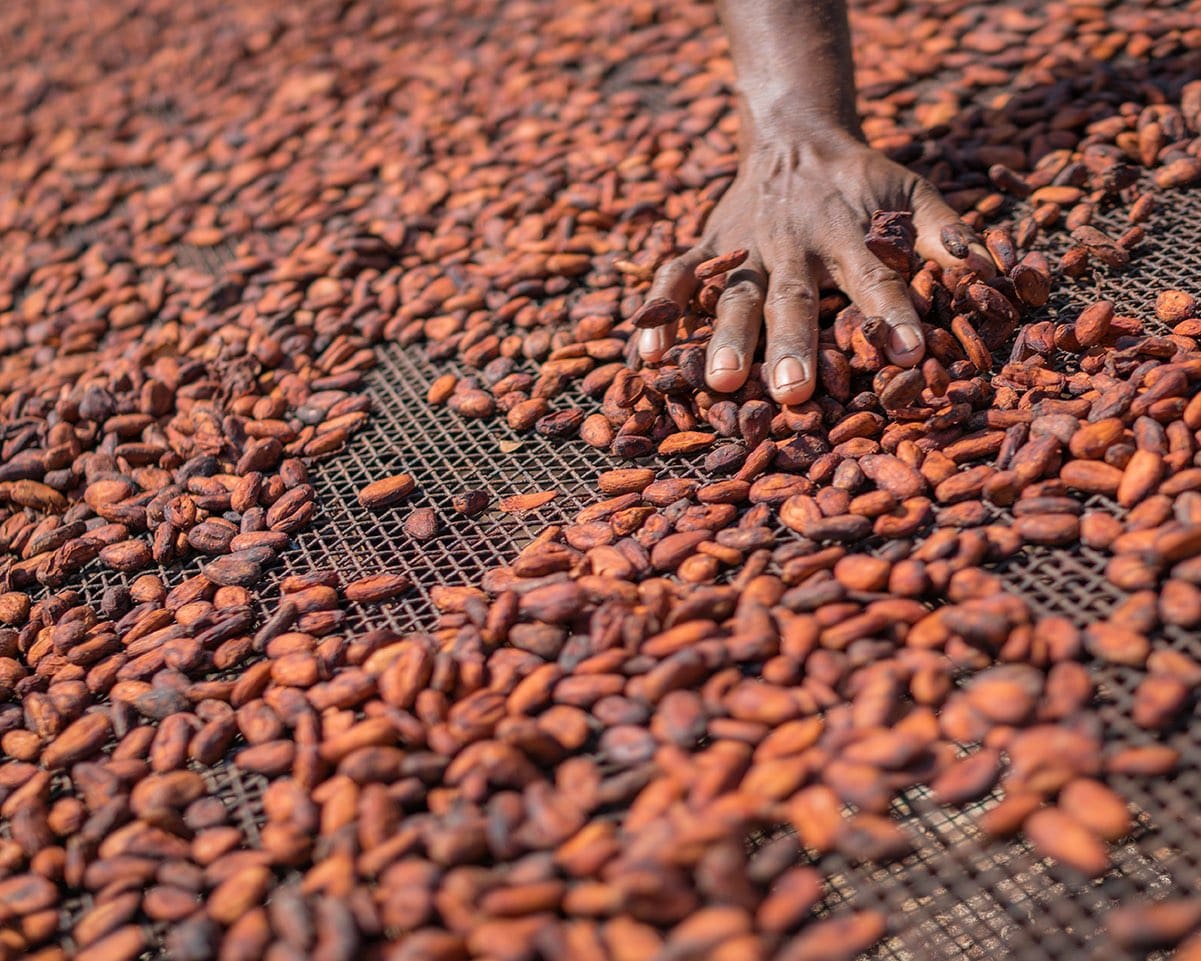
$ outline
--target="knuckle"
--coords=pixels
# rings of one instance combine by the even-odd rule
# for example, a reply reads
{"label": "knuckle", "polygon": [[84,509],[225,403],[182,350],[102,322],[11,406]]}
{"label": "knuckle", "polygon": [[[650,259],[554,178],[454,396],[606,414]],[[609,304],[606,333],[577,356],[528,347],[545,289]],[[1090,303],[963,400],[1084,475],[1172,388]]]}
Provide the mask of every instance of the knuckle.
{"label": "knuckle", "polygon": [[937,195],[938,193],[931,182],[926,177],[912,174],[911,189],[916,195]]}
{"label": "knuckle", "polygon": [[661,285],[673,285],[684,277],[689,271],[688,264],[683,260],[678,258],[659,267],[655,274],[655,283]]}
{"label": "knuckle", "polygon": [[816,297],[812,285],[798,279],[786,279],[772,282],[768,294],[768,303],[774,306],[786,306],[792,308],[806,308],[816,303]]}
{"label": "knuckle", "polygon": [[859,288],[864,296],[880,298],[894,297],[902,293],[901,281],[898,274],[873,257],[869,262],[865,263],[859,273]]}
{"label": "knuckle", "polygon": [[845,199],[844,194],[848,192],[848,188],[836,183],[833,189],[818,197],[814,205],[818,223],[829,225],[833,233],[852,230],[856,222],[855,214]]}
{"label": "knuckle", "polygon": [[929,180],[924,177],[914,176],[911,186],[911,195],[917,203],[942,203],[942,198],[940,193]]}
{"label": "knuckle", "polygon": [[753,310],[761,308],[763,304],[763,294],[757,285],[748,281],[742,281],[729,286],[722,294],[718,302],[718,307],[727,310]]}

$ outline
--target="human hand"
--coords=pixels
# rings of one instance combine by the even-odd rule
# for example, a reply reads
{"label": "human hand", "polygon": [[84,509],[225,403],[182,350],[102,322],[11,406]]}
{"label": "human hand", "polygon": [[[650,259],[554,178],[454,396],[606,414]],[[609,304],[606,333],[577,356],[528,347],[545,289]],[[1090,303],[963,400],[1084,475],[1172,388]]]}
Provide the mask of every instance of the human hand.
{"label": "human hand", "polygon": [[[872,149],[844,130],[832,130],[826,135],[806,138],[804,144],[766,144],[748,150],[735,180],[708,219],[701,243],[659,269],[647,299],[668,298],[683,310],[698,285],[693,269],[705,260],[725,251],[746,248],[748,259],[728,275],[726,289],[718,301],[715,324],[706,359],[706,381],[715,391],[732,392],[746,382],[762,326],[767,328],[763,377],[773,397],[781,403],[800,403],[812,396],[815,387],[819,288],[838,285],[866,316],[882,316],[889,329],[886,352],[893,363],[910,367],[922,359],[925,345],[922,327],[910,299],[905,279],[868,251],[864,238],[874,211],[908,210],[913,212],[917,253],[946,267],[965,266],[987,277],[995,272],[986,249],[929,182]],[[642,330],[638,346],[642,359],[655,363],[674,342],[674,323]]]}

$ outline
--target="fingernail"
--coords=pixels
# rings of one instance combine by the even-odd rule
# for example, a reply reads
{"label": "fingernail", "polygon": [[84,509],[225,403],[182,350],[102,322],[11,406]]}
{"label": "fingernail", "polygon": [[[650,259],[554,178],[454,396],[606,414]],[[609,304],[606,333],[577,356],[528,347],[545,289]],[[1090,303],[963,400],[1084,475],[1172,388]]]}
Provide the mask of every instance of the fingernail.
{"label": "fingernail", "polygon": [[722,346],[714,353],[710,363],[710,369],[714,372],[733,370],[737,370],[740,365],[740,359],[738,353],[732,347],[726,346]]}
{"label": "fingernail", "polygon": [[909,354],[922,345],[922,337],[918,330],[911,326],[898,326],[890,329],[889,338],[890,349],[896,354]]}
{"label": "fingernail", "polygon": [[639,348],[640,353],[645,355],[662,350],[662,333],[660,329],[656,328],[648,328],[642,332],[640,339]]}
{"label": "fingernail", "polygon": [[807,370],[800,360],[794,357],[785,357],[775,364],[773,375],[773,382],[776,390],[786,390],[805,382],[808,378]]}

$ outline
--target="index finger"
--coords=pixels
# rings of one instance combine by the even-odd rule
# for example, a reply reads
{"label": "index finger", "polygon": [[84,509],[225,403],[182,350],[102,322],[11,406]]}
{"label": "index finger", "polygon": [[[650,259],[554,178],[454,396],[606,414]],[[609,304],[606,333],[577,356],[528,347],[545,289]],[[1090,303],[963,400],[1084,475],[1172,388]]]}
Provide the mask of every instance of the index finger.
{"label": "index finger", "polygon": [[650,322],[638,336],[639,353],[643,359],[652,362],[658,361],[675,340],[675,320],[686,311],[688,302],[699,283],[694,274],[695,268],[710,256],[708,248],[702,245],[698,245],[679,257],[663,265],[656,273],[643,308],[649,308],[657,302],[664,307],[675,306],[675,313],[662,309],[661,317],[672,319],[655,322],[651,315],[643,319]]}

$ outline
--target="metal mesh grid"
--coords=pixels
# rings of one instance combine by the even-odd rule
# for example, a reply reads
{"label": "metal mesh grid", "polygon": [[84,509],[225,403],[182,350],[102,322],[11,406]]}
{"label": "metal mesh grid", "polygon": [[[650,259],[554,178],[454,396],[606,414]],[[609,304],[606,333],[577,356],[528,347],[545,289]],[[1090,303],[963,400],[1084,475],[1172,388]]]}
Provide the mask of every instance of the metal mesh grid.
{"label": "metal mesh grid", "polygon": [[[429,383],[454,365],[428,363],[417,348],[381,347],[378,366],[366,378],[375,413],[347,450],[318,465],[313,474],[322,508],[312,529],[300,535],[258,599],[264,610],[271,608],[280,574],[333,566],[348,579],[387,569],[410,574],[418,588],[393,602],[351,609],[347,630],[428,628],[436,621],[427,586],[476,582],[487,569],[510,559],[547,524],[564,522],[595,498],[594,477],[615,463],[608,455],[582,444],[516,434],[501,421],[473,421],[425,403]],[[1137,833],[1113,851],[1114,868],[1105,878],[1086,884],[1034,854],[1026,842],[992,843],[975,828],[975,817],[999,800],[997,793],[958,811],[939,807],[922,787],[899,796],[893,810],[914,838],[914,853],[887,868],[852,864],[833,854],[821,862],[829,878],[828,908],[877,906],[889,916],[893,934],[867,956],[898,961],[946,961],[985,958],[1121,961],[1133,957],[1106,938],[1100,928],[1109,906],[1122,900],[1201,888],[1201,726],[1192,724],[1172,736],[1184,759],[1179,774],[1170,779],[1118,779],[1115,785],[1139,811]],[[1201,193],[1195,191],[1176,195],[1150,225],[1150,239],[1127,272],[1062,286],[1044,314],[1069,318],[1098,295],[1114,299],[1120,311],[1154,321],[1151,309],[1155,292],[1173,284],[1186,286],[1200,265]],[[1030,548],[999,569],[1007,587],[1022,595],[1039,614],[1063,615],[1082,625],[1107,616],[1123,595],[1103,578],[1106,555],[1087,548]],[[205,772],[213,793],[222,799],[252,845],[262,820],[261,793],[266,781],[226,763]],[[1097,670],[1102,717],[1110,729],[1132,740],[1148,737],[1129,721],[1128,708],[1137,676],[1131,669],[1110,667]],[[420,488],[408,503],[372,514],[358,506],[355,492],[371,479],[403,470],[415,474]],[[427,505],[438,511],[443,527],[433,540],[418,545],[401,528],[410,511]],[[522,514],[502,514],[495,501],[512,493],[548,489],[561,492],[552,503]],[[450,509],[452,495],[471,488],[487,490],[494,507],[473,520]],[[81,591],[91,600],[122,577],[92,565],[82,573]],[[1159,639],[1201,658],[1201,637],[1173,629]],[[673,473],[703,477],[699,461],[651,459],[647,463]],[[162,572],[172,583],[195,572],[199,562]],[[216,274],[221,254],[192,261]],[[1121,218],[1112,214],[1097,221],[1117,233]],[[1096,496],[1085,503],[1116,509]],[[797,536],[781,526],[780,537]]]}
{"label": "metal mesh grid", "polygon": [[[384,569],[408,572],[419,587],[407,598],[353,613],[354,627],[379,626],[381,616],[389,627],[408,630],[431,625],[436,618],[428,599],[428,585],[475,582],[484,571],[514,554],[549,524],[560,522],[588,504],[597,473],[610,465],[606,455],[578,443],[557,445],[539,436],[518,435],[502,423],[463,420],[449,411],[430,408],[424,398],[432,378],[440,372],[408,351],[391,345],[380,350],[380,365],[368,380],[375,407],[372,421],[347,454],[339,455],[322,467],[316,485],[323,509],[316,538],[303,537],[295,557],[298,568],[332,566],[351,578]],[[371,514],[358,506],[354,493],[372,479],[402,471],[414,474],[419,491],[404,504]],[[434,507],[443,526],[438,536],[418,545],[400,529],[406,516],[419,507]],[[509,494],[556,489],[560,495],[544,507],[521,513],[503,514],[496,502]],[[488,491],[491,508],[475,519],[464,518],[450,508],[453,495],[475,489]]]}
{"label": "metal mesh grid", "polygon": [[[1138,833],[1114,851],[1114,869],[1101,881],[1084,884],[1033,854],[1025,842],[994,844],[981,836],[973,819],[1000,798],[996,794],[958,812],[939,807],[924,788],[905,793],[893,807],[915,838],[915,853],[888,868],[852,865],[832,856],[821,864],[831,877],[829,904],[877,905],[887,912],[897,933],[869,956],[909,961],[973,958],[1123,959],[1130,956],[1097,932],[1106,911],[1115,901],[1201,885],[1201,775],[1189,761],[1201,758],[1201,732],[1185,730],[1174,738],[1185,759],[1180,776],[1147,784],[1131,778],[1117,785],[1141,813]],[[561,444],[523,435],[519,451],[502,453],[499,442],[518,439],[504,425],[472,423],[424,404],[424,391],[441,370],[394,346],[388,346],[368,385],[378,407],[371,426],[349,451],[323,469],[320,489],[327,513],[314,535],[303,538],[298,554],[311,563],[331,562],[350,573],[395,563],[414,574],[432,571],[446,581],[465,581],[513,555],[543,523],[560,521],[587,502],[590,479],[612,461],[579,443]],[[406,508],[367,518],[347,494],[368,478],[401,468],[414,472],[425,486],[422,503],[439,504],[435,491],[453,492],[479,484],[501,496],[513,490],[558,487],[564,493],[547,507],[521,518],[453,522],[430,546],[415,549],[399,528]],[[1201,193],[1180,194],[1150,225],[1152,238],[1129,271],[1114,277],[1098,277],[1062,288],[1045,314],[1069,318],[1098,295],[1114,299],[1120,311],[1150,319],[1154,295],[1167,284],[1187,284],[1191,272],[1179,253],[1201,248]],[[1082,546],[1072,550],[1031,547],[1000,571],[1008,587],[1023,595],[1040,614],[1062,614],[1080,625],[1107,616],[1123,595],[1103,578],[1105,555]],[[1135,672],[1116,667],[1099,672],[1103,719],[1123,736],[1144,737],[1127,719]],[[431,619],[424,595],[357,615],[362,624],[408,627]],[[1175,630],[1164,640],[1199,655],[1200,639]],[[698,463],[651,462],[668,470],[702,476]],[[1099,225],[1118,232],[1120,216],[1099,217]]]}
{"label": "metal mesh grid", "polygon": [[[318,466],[314,480],[322,507],[315,523],[282,558],[258,602],[269,610],[278,574],[335,566],[347,579],[381,570],[404,570],[420,586],[402,599],[350,611],[349,632],[385,626],[404,631],[430,626],[436,621],[427,589],[431,583],[474,583],[487,568],[508,560],[547,524],[563,521],[594,498],[594,477],[613,464],[608,456],[583,445],[512,433],[502,422],[466,421],[444,408],[430,408],[423,398],[432,379],[454,366],[428,364],[418,350],[386,345],[366,383],[376,412],[348,450]],[[1168,780],[1117,779],[1116,787],[1140,810],[1138,833],[1113,852],[1115,868],[1103,880],[1083,884],[1036,856],[1022,840],[999,845],[981,837],[973,818],[998,800],[996,794],[958,811],[940,807],[920,788],[905,793],[893,806],[916,841],[913,855],[885,868],[853,865],[833,855],[821,862],[830,879],[827,905],[878,906],[889,914],[894,934],[869,956],[904,961],[1000,958],[1117,961],[1131,957],[1098,932],[1106,910],[1116,900],[1201,887],[1201,726],[1195,723],[1172,738],[1184,756],[1181,773]],[[1114,299],[1120,311],[1150,319],[1154,294],[1168,284],[1189,287],[1201,273],[1201,192],[1176,193],[1149,225],[1150,238],[1129,269],[1113,276],[1097,276],[1059,287],[1045,315],[1069,317],[1098,295]],[[1107,616],[1122,597],[1103,577],[1105,556],[1089,549],[1030,548],[999,571],[1008,587],[1024,596],[1039,614],[1062,614],[1081,624]],[[257,841],[264,779],[225,763],[204,771],[211,792],[222,799],[251,845]],[[470,521],[449,510],[450,495],[471,488],[486,489],[495,500],[512,493],[555,488],[560,497],[538,510],[511,516],[492,510]],[[374,514],[359,508],[354,495],[368,480],[401,470],[416,474],[420,490],[407,504]],[[1124,736],[1142,736],[1127,719],[1134,672],[1113,667],[1099,672],[1104,722]],[[418,545],[401,530],[413,508],[434,506],[444,526],[434,540]],[[219,274],[229,250],[180,246],[176,266]],[[82,573],[78,587],[91,602],[124,577],[93,565]],[[1201,658],[1201,637],[1173,629],[1159,640]],[[651,460],[650,465],[700,477],[699,463]],[[163,572],[172,584],[198,570],[196,561]],[[96,239],[92,226],[73,229],[70,239],[83,245]],[[1120,233],[1121,216],[1102,214],[1097,224]]]}
{"label": "metal mesh grid", "polygon": [[[1181,772],[1168,779],[1115,778],[1113,783],[1139,814],[1137,833],[1112,851],[1114,868],[1099,881],[1083,883],[1032,853],[1026,842],[992,843],[974,826],[974,816],[997,802],[996,793],[958,812],[933,805],[924,789],[907,793],[895,809],[919,840],[915,853],[890,869],[882,881],[850,867],[845,888],[852,901],[878,900],[902,932],[873,951],[870,957],[903,959],[1010,958],[1119,960],[1136,956],[1119,948],[1100,930],[1109,907],[1120,901],[1196,890],[1201,884],[1201,771],[1201,734],[1193,716],[1168,739],[1182,754]],[[1119,312],[1141,317],[1150,329],[1159,327],[1152,310],[1157,292],[1174,284],[1190,290],[1199,269],[1201,193],[1175,193],[1148,225],[1149,238],[1128,270],[1060,285],[1044,316],[1068,320],[1098,296],[1113,299]],[[1125,595],[1104,578],[1105,554],[1080,545],[1070,549],[1029,547],[998,570],[1007,588],[1021,595],[1038,614],[1066,616],[1079,626],[1106,618]],[[1132,742],[1152,739],[1130,721],[1129,708],[1138,673],[1128,668],[1094,666],[1100,715],[1109,731]],[[1156,642],[1197,655],[1201,646],[1199,636],[1170,627]],[[1117,210],[1094,221],[1116,237],[1127,225]],[[1118,511],[1113,501],[1092,496],[1084,505]],[[1056,253],[1064,249],[1062,242],[1047,245]]]}

